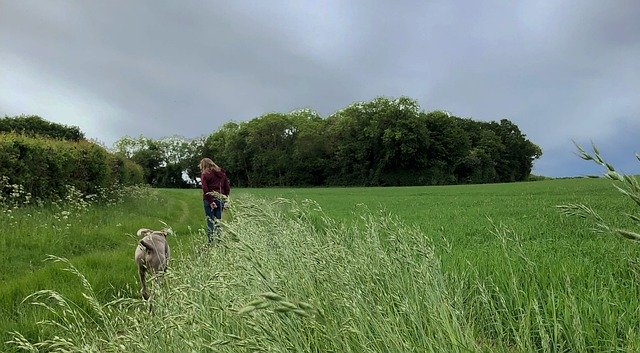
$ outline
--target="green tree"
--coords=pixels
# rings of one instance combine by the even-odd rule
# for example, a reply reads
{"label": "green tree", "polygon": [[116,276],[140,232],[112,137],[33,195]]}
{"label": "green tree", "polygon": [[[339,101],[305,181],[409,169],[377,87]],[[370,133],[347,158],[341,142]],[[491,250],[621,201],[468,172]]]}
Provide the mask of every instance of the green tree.
{"label": "green tree", "polygon": [[291,185],[317,186],[324,185],[327,174],[328,163],[330,158],[330,147],[327,139],[326,126],[326,121],[321,118],[318,113],[312,110],[305,109],[294,111],[288,114],[289,119],[295,130],[294,139],[292,149],[291,164],[289,170],[289,180]]}
{"label": "green tree", "polygon": [[470,119],[459,119],[461,126],[468,134],[471,146],[467,154],[457,163],[455,172],[458,183],[490,183],[499,181],[496,169],[497,162],[504,150],[504,146],[501,140],[491,129],[491,124],[486,122],[481,122]]}
{"label": "green tree", "polygon": [[[197,177],[201,176],[198,165],[202,155],[204,138],[187,139],[181,136],[175,135],[163,138],[157,141],[161,148],[164,154],[163,159],[167,176],[163,178],[168,183],[160,183],[167,188],[171,185],[180,185],[180,187],[186,187],[190,184],[195,186]],[[189,178],[189,183],[185,182],[185,178]],[[170,186],[174,188],[179,186]]]}
{"label": "green tree", "polygon": [[220,166],[225,170],[231,184],[237,186],[247,186],[252,184],[250,178],[252,170],[251,162],[247,153],[247,143],[246,139],[247,131],[245,128],[246,123],[242,123],[228,122],[219,129],[207,137],[204,144],[202,157],[207,157],[211,158]]}
{"label": "green tree", "polygon": [[328,118],[328,128],[332,149],[332,174],[329,179],[329,183],[348,185],[398,185],[415,183],[413,174],[426,165],[428,157],[426,156],[430,139],[430,135],[416,101],[406,97],[401,97],[393,100],[385,97],[380,97],[368,102],[358,102],[351,105]]}
{"label": "green tree", "polygon": [[162,186],[160,183],[161,177],[161,169],[165,164],[163,160],[163,152],[160,145],[151,139],[145,139],[146,144],[145,148],[142,148],[136,151],[132,154],[131,159],[143,168],[144,179],[147,184],[157,187]]}
{"label": "green tree", "polygon": [[499,124],[494,122],[491,126],[496,135],[500,137],[504,147],[497,162],[496,169],[499,181],[504,182],[522,181],[527,179],[530,174],[534,160],[538,158],[542,155],[542,151],[540,147],[530,142],[517,126],[507,119],[502,119]]}
{"label": "green tree", "polygon": [[199,175],[198,163],[203,153],[204,138],[187,139],[177,135],[156,140],[140,136],[136,138],[126,136],[116,141],[113,148],[114,152],[132,160],[140,165],[143,169],[145,181],[152,186],[159,187],[183,188],[192,186],[196,184],[196,179]]}
{"label": "green tree", "polygon": [[386,112],[381,117],[382,126],[381,157],[378,161],[372,183],[386,185],[412,185],[424,183],[422,172],[428,165],[428,152],[431,142],[431,134],[426,123],[424,114],[421,113],[418,103],[411,99],[402,96],[401,98],[388,102]]}
{"label": "green tree", "polygon": [[429,161],[426,173],[429,179],[429,184],[453,184],[457,182],[465,182],[456,176],[456,168],[465,163],[465,160],[469,155],[471,147],[471,141],[468,134],[463,127],[462,120],[453,116],[443,111],[437,111],[426,114],[426,124],[431,134],[431,143],[428,150]]}
{"label": "green tree", "polygon": [[292,160],[293,143],[297,134],[297,130],[286,114],[278,113],[269,113],[252,120],[247,123],[244,127],[246,130],[246,152],[249,157],[251,165],[251,170],[249,178],[252,182],[251,186],[284,186],[289,185],[288,180],[288,170]]}

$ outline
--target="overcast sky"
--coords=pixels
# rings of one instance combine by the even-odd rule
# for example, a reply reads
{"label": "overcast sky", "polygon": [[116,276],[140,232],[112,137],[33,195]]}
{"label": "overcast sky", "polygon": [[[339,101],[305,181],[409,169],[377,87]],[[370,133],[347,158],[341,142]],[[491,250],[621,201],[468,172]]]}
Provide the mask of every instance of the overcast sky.
{"label": "overcast sky", "polygon": [[454,115],[485,121],[511,119],[544,153],[534,164],[535,175],[569,176],[599,173],[598,169],[576,157],[572,140],[589,145],[591,140],[620,171],[640,174],[640,163],[634,158],[640,147],[640,0],[512,1],[362,1],[356,0],[334,1],[50,1],[0,0],[0,115],[36,114],[51,121],[78,126],[88,136],[110,146],[123,135],[157,138],[178,134],[190,138],[210,134],[225,122],[249,120],[267,112],[287,112],[299,108],[313,108],[325,117],[355,101],[368,101],[378,96],[396,97],[404,95],[416,99],[425,111],[445,110]]}

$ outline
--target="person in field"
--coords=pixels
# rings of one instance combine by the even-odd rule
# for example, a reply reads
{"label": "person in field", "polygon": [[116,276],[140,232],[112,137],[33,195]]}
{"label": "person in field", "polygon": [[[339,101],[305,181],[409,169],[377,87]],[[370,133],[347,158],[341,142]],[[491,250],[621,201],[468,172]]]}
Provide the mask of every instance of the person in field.
{"label": "person in field", "polygon": [[209,158],[204,158],[199,162],[199,167],[201,171],[201,182],[203,194],[203,200],[207,226],[207,235],[209,243],[214,243],[218,240],[220,229],[218,222],[222,217],[222,213],[225,206],[225,202],[230,193],[230,187],[229,182],[224,170],[217,165]]}

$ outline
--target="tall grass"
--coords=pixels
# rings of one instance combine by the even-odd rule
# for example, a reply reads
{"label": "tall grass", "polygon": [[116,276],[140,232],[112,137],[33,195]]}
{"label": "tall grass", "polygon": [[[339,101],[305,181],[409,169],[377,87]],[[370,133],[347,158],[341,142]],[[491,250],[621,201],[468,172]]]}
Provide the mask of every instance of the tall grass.
{"label": "tall grass", "polygon": [[[613,185],[620,194],[621,197],[631,200],[636,208],[640,206],[640,182],[637,177],[620,173],[610,164],[606,162],[595,145],[592,145],[593,153],[588,152],[581,146],[576,144],[581,158],[588,161],[592,161],[596,164],[604,167],[606,171],[604,175],[606,179],[614,181]],[[640,232],[635,229],[626,229],[622,228],[617,224],[611,224],[603,219],[597,211],[590,207],[581,203],[576,204],[567,204],[558,206],[563,213],[572,216],[577,216],[594,220],[596,224],[594,230],[598,233],[612,233],[636,241],[640,241]],[[640,226],[640,217],[632,212],[631,213],[625,212],[625,216],[631,221],[636,228]],[[640,161],[640,154],[636,154],[636,158]]]}
{"label": "tall grass", "polygon": [[16,185],[9,197],[0,204],[0,247],[2,255],[0,261],[0,351],[7,351],[4,342],[9,338],[8,331],[19,330],[31,339],[36,339],[42,332],[35,326],[35,322],[47,317],[31,306],[21,304],[25,297],[38,290],[54,289],[74,299],[82,299],[74,274],[62,271],[60,264],[46,260],[49,254],[67,257],[86,275],[96,289],[95,294],[100,301],[107,301],[116,296],[134,296],[138,293],[133,262],[133,254],[137,240],[133,235],[139,227],[162,227],[159,215],[173,219],[176,227],[186,229],[185,222],[178,221],[183,212],[180,201],[169,199],[164,201],[156,190],[141,187],[113,188],[98,196],[85,197],[72,188],[65,198],[51,203],[25,203],[26,194]]}
{"label": "tall grass", "polygon": [[[446,239],[432,239],[419,227],[404,222],[384,211],[358,211],[347,221],[328,216],[316,202],[281,199],[268,200],[248,196],[235,198],[230,219],[225,223],[223,240],[218,247],[182,246],[183,254],[174,261],[163,283],[156,285],[152,305],[126,295],[112,300],[101,300],[84,276],[67,261],[66,267],[77,276],[83,297],[71,299],[50,290],[39,292],[27,299],[51,314],[49,336],[34,341],[18,332],[13,332],[10,346],[24,350],[97,351],[129,352],[136,351],[161,352],[206,351],[235,352],[536,352],[637,351],[640,347],[638,301],[635,295],[640,289],[638,277],[627,263],[610,273],[593,263],[594,271],[568,266],[549,252],[547,264],[531,258],[530,244],[522,235],[497,221],[486,229],[485,237],[494,239],[498,247],[489,249],[483,258],[468,258],[455,270],[442,268],[436,249],[447,257]],[[567,248],[560,245],[556,247],[563,256]],[[558,265],[549,271],[549,263]]]}
{"label": "tall grass", "polygon": [[[81,351],[137,351],[180,352],[206,349],[234,352],[240,351],[394,352],[411,350],[422,351],[475,351],[476,345],[472,333],[458,309],[461,298],[448,292],[444,278],[428,241],[416,228],[406,227],[397,220],[376,215],[363,215],[364,227],[338,223],[305,206],[283,200],[271,203],[254,200],[236,200],[233,220],[226,225],[224,242],[216,248],[194,248],[191,255],[173,264],[164,286],[157,286],[151,315],[143,302],[123,299],[102,305],[92,304],[92,313],[74,309],[77,305],[50,291],[41,292],[33,297],[34,302],[68,321],[59,326],[58,337],[31,344],[17,333],[11,343],[25,349],[52,348],[58,346]],[[95,304],[89,285],[83,280],[87,300]]]}

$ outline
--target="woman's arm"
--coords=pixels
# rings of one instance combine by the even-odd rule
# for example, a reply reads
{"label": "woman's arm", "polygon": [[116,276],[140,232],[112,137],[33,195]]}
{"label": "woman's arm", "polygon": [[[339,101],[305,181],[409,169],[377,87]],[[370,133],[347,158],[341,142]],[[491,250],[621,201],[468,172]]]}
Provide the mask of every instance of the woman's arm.
{"label": "woman's arm", "polygon": [[230,187],[229,182],[227,177],[225,175],[224,180],[222,193],[227,196],[229,196],[230,192]]}

